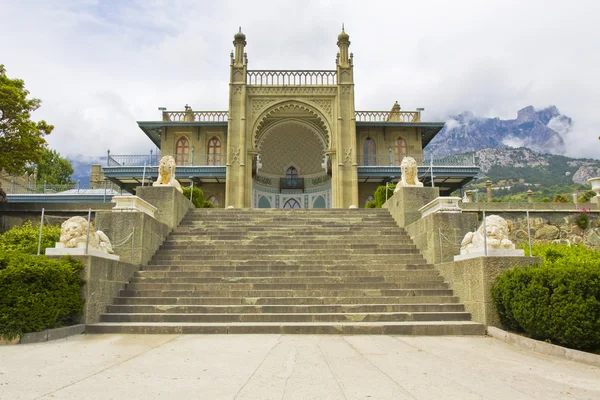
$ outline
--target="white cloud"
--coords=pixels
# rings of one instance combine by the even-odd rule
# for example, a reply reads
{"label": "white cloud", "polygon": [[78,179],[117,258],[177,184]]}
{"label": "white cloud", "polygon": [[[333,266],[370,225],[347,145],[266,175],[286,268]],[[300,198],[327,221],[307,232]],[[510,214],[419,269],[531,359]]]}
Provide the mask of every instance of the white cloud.
{"label": "white cloud", "polygon": [[600,82],[597,78],[600,62],[597,46],[600,35],[595,19],[600,12],[600,1],[582,0],[574,4],[549,0],[432,1],[408,2],[311,1],[295,2],[265,1],[181,2],[147,1],[39,1],[1,2],[0,51],[9,76],[23,78],[32,95],[43,100],[42,108],[34,115],[57,126],[47,141],[65,155],[84,153],[103,155],[108,147],[114,153],[146,153],[152,145],[134,121],[159,119],[158,105],[180,110],[188,102],[195,110],[228,108],[229,55],[233,35],[241,24],[248,41],[247,50],[251,69],[333,69],[341,22],[345,23],[355,58],[356,108],[389,110],[396,99],[406,109],[425,107],[424,120],[444,120],[467,109],[479,117],[515,118],[517,110],[530,104],[538,108],[553,104],[575,121],[566,144],[571,156],[597,157],[600,152],[595,116],[600,99]]}

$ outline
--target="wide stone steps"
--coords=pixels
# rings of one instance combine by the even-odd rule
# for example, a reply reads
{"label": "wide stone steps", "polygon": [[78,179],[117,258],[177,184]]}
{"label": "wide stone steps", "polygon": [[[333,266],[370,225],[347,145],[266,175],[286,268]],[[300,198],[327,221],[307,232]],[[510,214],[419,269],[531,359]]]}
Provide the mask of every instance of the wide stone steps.
{"label": "wide stone steps", "polygon": [[428,295],[426,296],[420,296],[400,297],[396,296],[358,297],[319,297],[315,296],[307,297],[212,297],[208,296],[198,297],[167,297],[163,296],[153,297],[145,297],[141,296],[133,297],[119,297],[115,298],[115,305],[121,304],[132,305],[158,305],[162,306],[171,305],[218,305],[222,306],[233,305],[325,305],[348,304],[360,305],[379,304],[431,304],[438,306],[450,303],[458,303],[458,299],[454,296],[438,296]]}
{"label": "wide stone steps", "polygon": [[108,306],[107,311],[111,313],[129,314],[138,313],[150,314],[155,313],[171,313],[180,314],[184,313],[203,314],[225,314],[232,313],[247,314],[270,313],[276,314],[285,313],[299,314],[304,313],[331,313],[335,314],[346,313],[380,313],[403,312],[407,313],[424,312],[464,312],[464,305],[457,303],[439,304],[415,303],[413,304],[351,304],[285,305],[278,304],[272,305],[185,305],[151,304],[143,305],[121,304]]}
{"label": "wide stone steps", "polygon": [[222,296],[241,297],[310,297],[308,296],[323,297],[329,296],[338,297],[361,297],[396,296],[400,297],[411,296],[426,296],[430,295],[439,296],[452,296],[453,292],[449,289],[340,289],[336,290],[332,289],[290,289],[270,290],[266,289],[260,290],[256,289],[240,290],[175,290],[153,289],[129,289],[121,290],[120,295],[124,297],[132,297],[136,296],[149,297],[167,296],[168,297],[197,297],[201,296],[216,297]]}
{"label": "wide stone steps", "polygon": [[421,321],[464,321],[470,319],[470,314],[463,312],[383,312],[347,313],[293,313],[289,312],[281,313],[225,313],[221,314],[211,313],[206,314],[200,313],[113,313],[102,314],[100,322],[181,322],[188,323],[205,322],[209,323],[238,322],[398,322]]}
{"label": "wide stone steps", "polygon": [[167,334],[346,334],[368,334],[436,336],[451,335],[485,335],[485,329],[482,324],[466,321],[430,321],[408,322],[353,322],[349,323],[315,322],[310,323],[300,322],[295,323],[278,321],[271,323],[250,323],[246,322],[234,323],[184,323],[180,322],[170,323],[161,322],[157,323],[100,323],[86,326],[86,332],[90,333]]}
{"label": "wide stone steps", "polygon": [[406,232],[398,227],[387,210],[376,209],[344,210],[296,210],[192,209],[163,243],[148,265],[141,268],[100,317],[100,322],[86,327],[89,333],[279,333],[455,335],[485,334],[483,325],[471,322],[470,316],[432,264],[427,264]]}

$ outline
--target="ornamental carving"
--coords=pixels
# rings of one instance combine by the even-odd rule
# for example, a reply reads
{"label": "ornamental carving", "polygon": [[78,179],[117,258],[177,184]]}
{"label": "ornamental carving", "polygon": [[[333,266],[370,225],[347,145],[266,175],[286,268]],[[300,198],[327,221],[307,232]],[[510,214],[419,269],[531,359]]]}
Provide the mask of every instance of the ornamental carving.
{"label": "ornamental carving", "polygon": [[241,150],[238,146],[237,150],[232,150],[232,159],[231,164],[240,164],[240,152]]}
{"label": "ornamental carving", "polygon": [[337,87],[248,87],[247,91],[249,95],[324,95],[335,96],[337,93]]}
{"label": "ornamental carving", "polygon": [[332,118],[332,101],[330,100],[324,100],[312,98],[308,100],[313,103],[319,107],[328,117]]}
{"label": "ornamental carving", "polygon": [[255,117],[264,109],[268,107],[268,105],[269,105],[277,101],[276,99],[270,98],[266,99],[252,100],[251,104],[252,116]]}

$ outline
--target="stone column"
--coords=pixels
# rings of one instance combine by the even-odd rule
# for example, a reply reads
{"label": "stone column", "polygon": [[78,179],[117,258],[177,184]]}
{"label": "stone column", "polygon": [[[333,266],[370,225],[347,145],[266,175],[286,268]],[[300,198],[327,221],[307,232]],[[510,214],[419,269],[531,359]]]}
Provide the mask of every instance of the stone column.
{"label": "stone column", "polygon": [[527,191],[528,203],[532,203],[533,201],[533,193],[531,189],[530,189]]}
{"label": "stone column", "polygon": [[487,193],[487,201],[488,203],[492,202],[492,191],[491,186],[492,188],[492,184],[491,180],[487,180],[485,183],[485,185]]}
{"label": "stone column", "polygon": [[470,203],[474,202],[474,192],[471,190],[469,190],[465,192],[465,193]]}

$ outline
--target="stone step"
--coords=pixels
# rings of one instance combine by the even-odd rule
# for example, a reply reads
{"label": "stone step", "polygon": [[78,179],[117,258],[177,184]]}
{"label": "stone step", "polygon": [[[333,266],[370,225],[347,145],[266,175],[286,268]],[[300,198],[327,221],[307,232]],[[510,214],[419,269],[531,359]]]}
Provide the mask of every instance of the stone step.
{"label": "stone step", "polygon": [[442,276],[434,276],[407,278],[376,276],[358,276],[350,277],[345,276],[289,277],[274,277],[268,276],[256,277],[160,277],[136,276],[130,280],[131,284],[143,283],[148,284],[210,284],[290,284],[298,285],[315,284],[375,284],[379,288],[384,283],[400,285],[408,282],[421,284],[444,283]]}
{"label": "stone step", "polygon": [[411,263],[418,260],[422,260],[422,256],[415,251],[397,255],[377,254],[370,255],[366,254],[282,254],[249,254],[245,257],[243,254],[200,254],[158,253],[152,258],[152,262],[162,262],[166,261],[171,262],[187,261],[194,262],[204,261],[223,260],[226,255],[229,262],[246,263],[251,261],[264,262],[268,263],[270,261],[304,264],[308,264],[310,262],[320,264],[329,264],[334,265],[343,262],[347,263],[352,262],[361,264],[380,263],[386,263],[392,259],[401,257],[403,262]]}
{"label": "stone step", "polygon": [[[301,263],[283,263],[279,261],[231,261],[218,260],[218,262],[205,261],[179,261],[176,263],[168,263],[151,261],[148,265],[143,267],[143,270],[150,271],[180,271],[184,272],[223,271],[256,271],[260,270],[281,271],[349,271],[362,272],[367,271],[374,266],[346,262],[342,263],[334,263],[312,262],[304,261]],[[395,271],[434,270],[433,266],[422,261],[422,264],[404,264],[387,262],[377,265],[376,268],[380,270]]]}
{"label": "stone step", "polygon": [[448,289],[346,289],[330,290],[323,289],[289,290],[271,290],[267,289],[261,290],[173,290],[149,289],[132,289],[128,288],[120,291],[120,296],[125,297],[133,297],[137,296],[148,297],[200,297],[204,296],[211,297],[251,297],[255,298],[266,297],[366,297],[393,296],[404,297],[421,296],[453,296],[452,290]]}
{"label": "stone step", "polygon": [[[381,249],[393,249],[397,247],[401,248],[405,247],[414,248],[414,244],[408,242],[388,243],[366,243],[344,242],[339,243],[333,241],[325,243],[310,243],[311,250],[328,249],[335,248],[341,250],[364,250],[377,251]],[[223,250],[230,250],[230,243],[190,240],[186,241],[182,240],[178,241],[173,241],[169,240],[164,242],[158,250],[179,249],[211,248]],[[235,248],[252,249],[258,249],[265,251],[287,249],[291,250],[302,249],[306,250],[307,243],[300,243],[292,242],[284,244],[276,242],[270,243],[263,241],[240,241]]]}
{"label": "stone step", "polygon": [[306,313],[354,313],[409,312],[464,312],[464,306],[458,303],[438,304],[424,304],[420,303],[410,304],[333,304],[311,305],[199,305],[170,305],[158,303],[150,305],[141,305],[119,304],[108,306],[107,312],[112,313],[130,314],[137,313],[194,313],[198,314],[259,313],[273,313],[278,314],[289,313],[293,314]]}
{"label": "stone step", "polygon": [[433,270],[400,271],[378,270],[347,270],[341,271],[337,270],[329,271],[276,271],[262,270],[240,271],[167,271],[142,270],[135,272],[135,277],[150,278],[168,278],[172,279],[203,278],[228,278],[232,277],[243,278],[312,278],[335,277],[357,277],[362,279],[364,277],[376,277],[419,280],[430,280],[442,279],[438,272]]}
{"label": "stone step", "polygon": [[103,323],[86,325],[86,333],[104,334],[108,333],[117,334],[375,334],[398,335],[438,336],[451,335],[485,335],[485,328],[482,324],[466,321],[421,321],[417,322],[381,322],[293,323],[176,323]]}
{"label": "stone step", "polygon": [[138,280],[132,281],[124,287],[128,290],[166,290],[213,291],[217,290],[228,291],[257,290],[255,291],[274,290],[357,290],[359,289],[370,290],[403,289],[445,289],[449,286],[443,281],[432,282],[428,281],[422,282],[372,282],[356,283],[352,282],[332,283],[242,283],[235,282],[219,283],[152,283]]}
{"label": "stone step", "polygon": [[308,297],[190,297],[116,297],[113,304],[144,305],[154,305],[158,304],[167,305],[217,305],[221,306],[232,305],[321,305],[344,304],[364,305],[373,304],[435,304],[458,303],[458,298],[454,296],[437,296],[429,295],[427,296],[406,296],[402,297],[392,296],[366,297],[318,297],[314,296]]}
{"label": "stone step", "polygon": [[424,321],[466,321],[470,319],[470,314],[465,312],[382,312],[380,313],[224,313],[220,314],[212,313],[207,314],[197,313],[106,313],[100,315],[100,322],[158,322],[209,323],[240,322],[273,322],[277,323],[290,322],[393,322]]}

